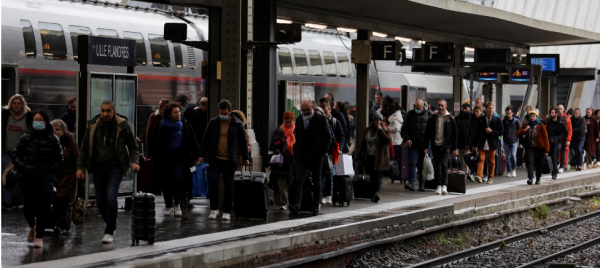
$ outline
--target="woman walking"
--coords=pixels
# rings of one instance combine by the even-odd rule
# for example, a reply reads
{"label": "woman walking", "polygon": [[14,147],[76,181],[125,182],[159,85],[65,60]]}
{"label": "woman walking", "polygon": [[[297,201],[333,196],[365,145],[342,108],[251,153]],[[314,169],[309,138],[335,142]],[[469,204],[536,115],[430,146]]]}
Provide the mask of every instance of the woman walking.
{"label": "woman walking", "polygon": [[521,127],[517,134],[518,137],[525,137],[527,141],[523,146],[526,146],[528,179],[527,184],[531,185],[533,182],[533,177],[534,165],[536,170],[536,180],[535,184],[540,184],[541,173],[542,171],[541,165],[544,156],[548,156],[550,150],[550,146],[546,127],[546,123],[538,118],[538,114],[535,110],[531,110],[529,116],[529,121]]}
{"label": "woman walking", "polygon": [[275,205],[280,206],[280,210],[287,210],[288,202],[288,190],[294,179],[293,166],[293,147],[296,141],[295,134],[295,118],[293,113],[289,111],[286,111],[283,116],[283,124],[274,131],[272,135],[269,151],[283,155],[283,164],[271,164],[272,173],[271,178],[276,180],[277,187],[274,190],[274,201]]}
{"label": "woman walking", "polygon": [[74,196],[76,189],[76,166],[79,155],[79,150],[73,134],[69,132],[66,123],[59,119],[51,122],[55,134],[59,139],[60,144],[62,148],[64,163],[60,169],[55,174],[58,180],[57,195],[54,205],[55,219],[54,226],[54,233],[57,235],[64,231],[69,231],[66,227],[71,225],[66,222],[66,213],[70,214],[69,203]]}
{"label": "woman walking", "polygon": [[149,152],[155,166],[155,172],[159,172],[162,179],[161,183],[165,204],[165,210],[164,215],[169,216],[182,217],[182,211],[180,206],[183,190],[183,178],[185,171],[194,165],[198,160],[200,156],[199,149],[192,126],[183,118],[179,103],[173,103],[166,106],[163,114],[164,118],[153,134],[153,144]]}
{"label": "woman walking", "polygon": [[576,171],[580,171],[585,168],[583,166],[583,150],[586,138],[586,120],[581,116],[581,112],[579,108],[576,108],[571,119],[572,129],[572,136],[570,149],[573,151],[575,164],[576,164]]}
{"label": "woman walking", "polygon": [[390,154],[389,145],[392,138],[390,131],[383,123],[383,116],[378,112],[373,112],[372,117],[373,121],[369,127],[363,132],[363,140],[361,144],[361,153],[364,160],[364,167],[366,172],[370,175],[371,187],[373,194],[372,201],[376,203],[380,200],[379,192],[381,187],[383,171],[389,170],[390,166]]}
{"label": "woman walking", "polygon": [[34,248],[42,248],[45,225],[45,217],[46,207],[52,204],[55,195],[56,179],[54,173],[59,170],[63,163],[62,147],[50,123],[49,115],[45,110],[40,110],[33,113],[33,118],[32,127],[22,136],[13,153],[12,158],[13,165],[23,174],[21,185],[23,190],[24,210],[24,214],[30,228],[29,234],[27,238],[27,242],[34,242]]}

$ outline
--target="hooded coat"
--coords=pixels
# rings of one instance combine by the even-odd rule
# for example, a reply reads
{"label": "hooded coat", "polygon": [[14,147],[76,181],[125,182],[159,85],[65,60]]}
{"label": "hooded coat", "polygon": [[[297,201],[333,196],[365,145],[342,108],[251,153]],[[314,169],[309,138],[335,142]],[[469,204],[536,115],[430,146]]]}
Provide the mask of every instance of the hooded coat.
{"label": "hooded coat", "polygon": [[[546,123],[544,120],[540,120],[541,122],[536,126],[537,128],[538,149],[542,149],[544,153],[549,153],[550,149],[550,147],[547,130],[546,129]],[[518,131],[516,136],[521,137],[529,130],[525,130],[528,124],[523,124],[521,128]],[[527,145],[528,147],[531,143],[529,141]]]}
{"label": "hooded coat", "polygon": [[37,131],[30,129],[26,134],[22,136],[19,142],[13,151],[12,162],[17,170],[23,173],[23,181],[29,183],[40,183],[44,176],[53,174],[60,169],[63,163],[63,151],[58,138],[54,133],[53,128],[47,127],[45,130]]}
{"label": "hooded coat", "polygon": [[404,122],[403,119],[401,111],[396,111],[396,112],[388,117],[388,123],[387,125],[390,131],[391,132],[393,145],[401,145],[403,140],[401,134],[401,130],[403,122]]}

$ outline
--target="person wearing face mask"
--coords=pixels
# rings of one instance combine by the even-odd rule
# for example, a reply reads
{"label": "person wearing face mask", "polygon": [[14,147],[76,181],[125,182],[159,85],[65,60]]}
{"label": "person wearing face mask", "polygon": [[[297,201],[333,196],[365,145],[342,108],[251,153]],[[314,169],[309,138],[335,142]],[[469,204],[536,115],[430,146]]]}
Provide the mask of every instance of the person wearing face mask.
{"label": "person wearing face mask", "polygon": [[62,121],[66,123],[69,132],[76,134],[76,111],[77,105],[75,96],[74,96],[67,98],[68,110],[68,111],[63,114],[61,118]]}
{"label": "person wearing face mask", "polygon": [[50,123],[49,115],[45,110],[40,110],[33,113],[33,118],[32,127],[21,138],[14,150],[12,157],[12,161],[16,169],[23,174],[21,185],[23,190],[24,210],[24,214],[30,228],[29,234],[27,238],[28,243],[34,242],[34,248],[42,248],[46,216],[46,208],[52,204],[56,191],[57,181],[54,173],[60,169],[63,163],[63,150],[58,138],[54,133],[54,129]]}
{"label": "person wearing face mask", "polygon": [[209,121],[201,144],[199,161],[209,163],[208,171],[210,182],[209,188],[210,194],[210,211],[209,219],[216,219],[219,214],[219,182],[221,174],[223,175],[224,197],[222,212],[222,221],[229,221],[231,218],[230,213],[233,202],[233,187],[234,175],[240,156],[245,166],[249,165],[248,143],[245,129],[241,121],[232,115],[232,104],[225,99],[220,101],[217,107],[219,111],[219,115]]}
{"label": "person wearing face mask", "polygon": [[63,152],[64,163],[58,171],[53,174],[58,178],[57,195],[54,204],[54,233],[58,235],[67,230],[67,225],[65,216],[67,212],[70,214],[69,203],[76,190],[76,167],[79,151],[77,144],[74,138],[74,134],[69,132],[66,123],[61,120],[53,120],[51,124],[54,129],[54,133],[59,139]]}
{"label": "person wearing face mask", "polygon": [[182,211],[180,207],[183,189],[183,178],[185,171],[193,166],[200,158],[199,146],[196,141],[193,129],[189,123],[182,118],[179,103],[173,103],[168,105],[164,108],[163,119],[154,131],[153,138],[154,144],[150,147],[149,154],[152,158],[155,166],[154,170],[160,180],[161,188],[164,194],[165,208],[164,216],[169,216],[182,217]]}
{"label": "person wearing face mask", "polygon": [[364,130],[360,153],[366,173],[370,175],[371,191],[373,194],[372,201],[376,203],[381,199],[379,194],[382,182],[382,177],[383,171],[389,170],[390,164],[390,153],[389,146],[392,139],[390,131],[383,122],[383,116],[378,112],[373,112],[373,121],[369,127]]}
{"label": "person wearing face mask", "polygon": [[414,191],[415,189],[415,181],[418,175],[419,183],[419,191],[425,192],[424,186],[425,182],[422,176],[422,170],[424,155],[424,149],[428,148],[425,142],[425,133],[428,119],[432,113],[426,108],[423,100],[419,99],[415,102],[415,109],[408,112],[404,120],[404,123],[401,128],[401,134],[402,138],[409,150],[409,181],[404,186],[405,190]]}

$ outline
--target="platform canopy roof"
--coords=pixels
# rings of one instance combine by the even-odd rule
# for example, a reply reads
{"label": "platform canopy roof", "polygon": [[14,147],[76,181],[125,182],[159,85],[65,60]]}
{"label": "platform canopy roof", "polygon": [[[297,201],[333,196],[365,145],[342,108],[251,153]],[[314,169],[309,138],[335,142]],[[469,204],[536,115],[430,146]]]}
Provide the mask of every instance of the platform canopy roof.
{"label": "platform canopy roof", "polygon": [[[334,27],[344,27],[374,31],[396,36],[426,41],[453,42],[458,45],[481,48],[510,48],[515,52],[528,52],[531,46],[541,46],[600,43],[600,33],[593,32],[531,18],[502,10],[455,0],[300,0],[277,0],[277,17],[294,20],[294,21],[325,24]],[[149,2],[166,3],[188,6],[221,6],[221,0],[154,0]]]}

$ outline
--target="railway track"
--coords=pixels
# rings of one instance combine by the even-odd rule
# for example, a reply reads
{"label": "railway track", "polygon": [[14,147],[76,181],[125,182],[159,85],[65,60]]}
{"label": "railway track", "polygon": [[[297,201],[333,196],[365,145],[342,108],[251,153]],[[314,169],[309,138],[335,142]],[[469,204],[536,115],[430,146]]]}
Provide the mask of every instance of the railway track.
{"label": "railway track", "polygon": [[[568,228],[576,226],[592,220],[597,221],[600,216],[600,211],[596,211],[582,216],[547,227],[523,233],[498,241],[453,254],[448,255],[409,266],[414,268],[421,267],[477,267],[487,263],[509,258],[518,259],[519,252],[523,252],[532,246],[533,238],[549,236],[551,233],[564,231],[564,237],[569,234]],[[540,256],[531,261],[512,260],[519,262],[518,267],[534,267],[560,258],[600,244],[600,236],[591,239],[587,239],[582,242],[563,250]],[[591,226],[594,230],[598,230],[598,224]],[[498,267],[503,265],[497,263]],[[500,250],[501,246],[504,249]]]}

